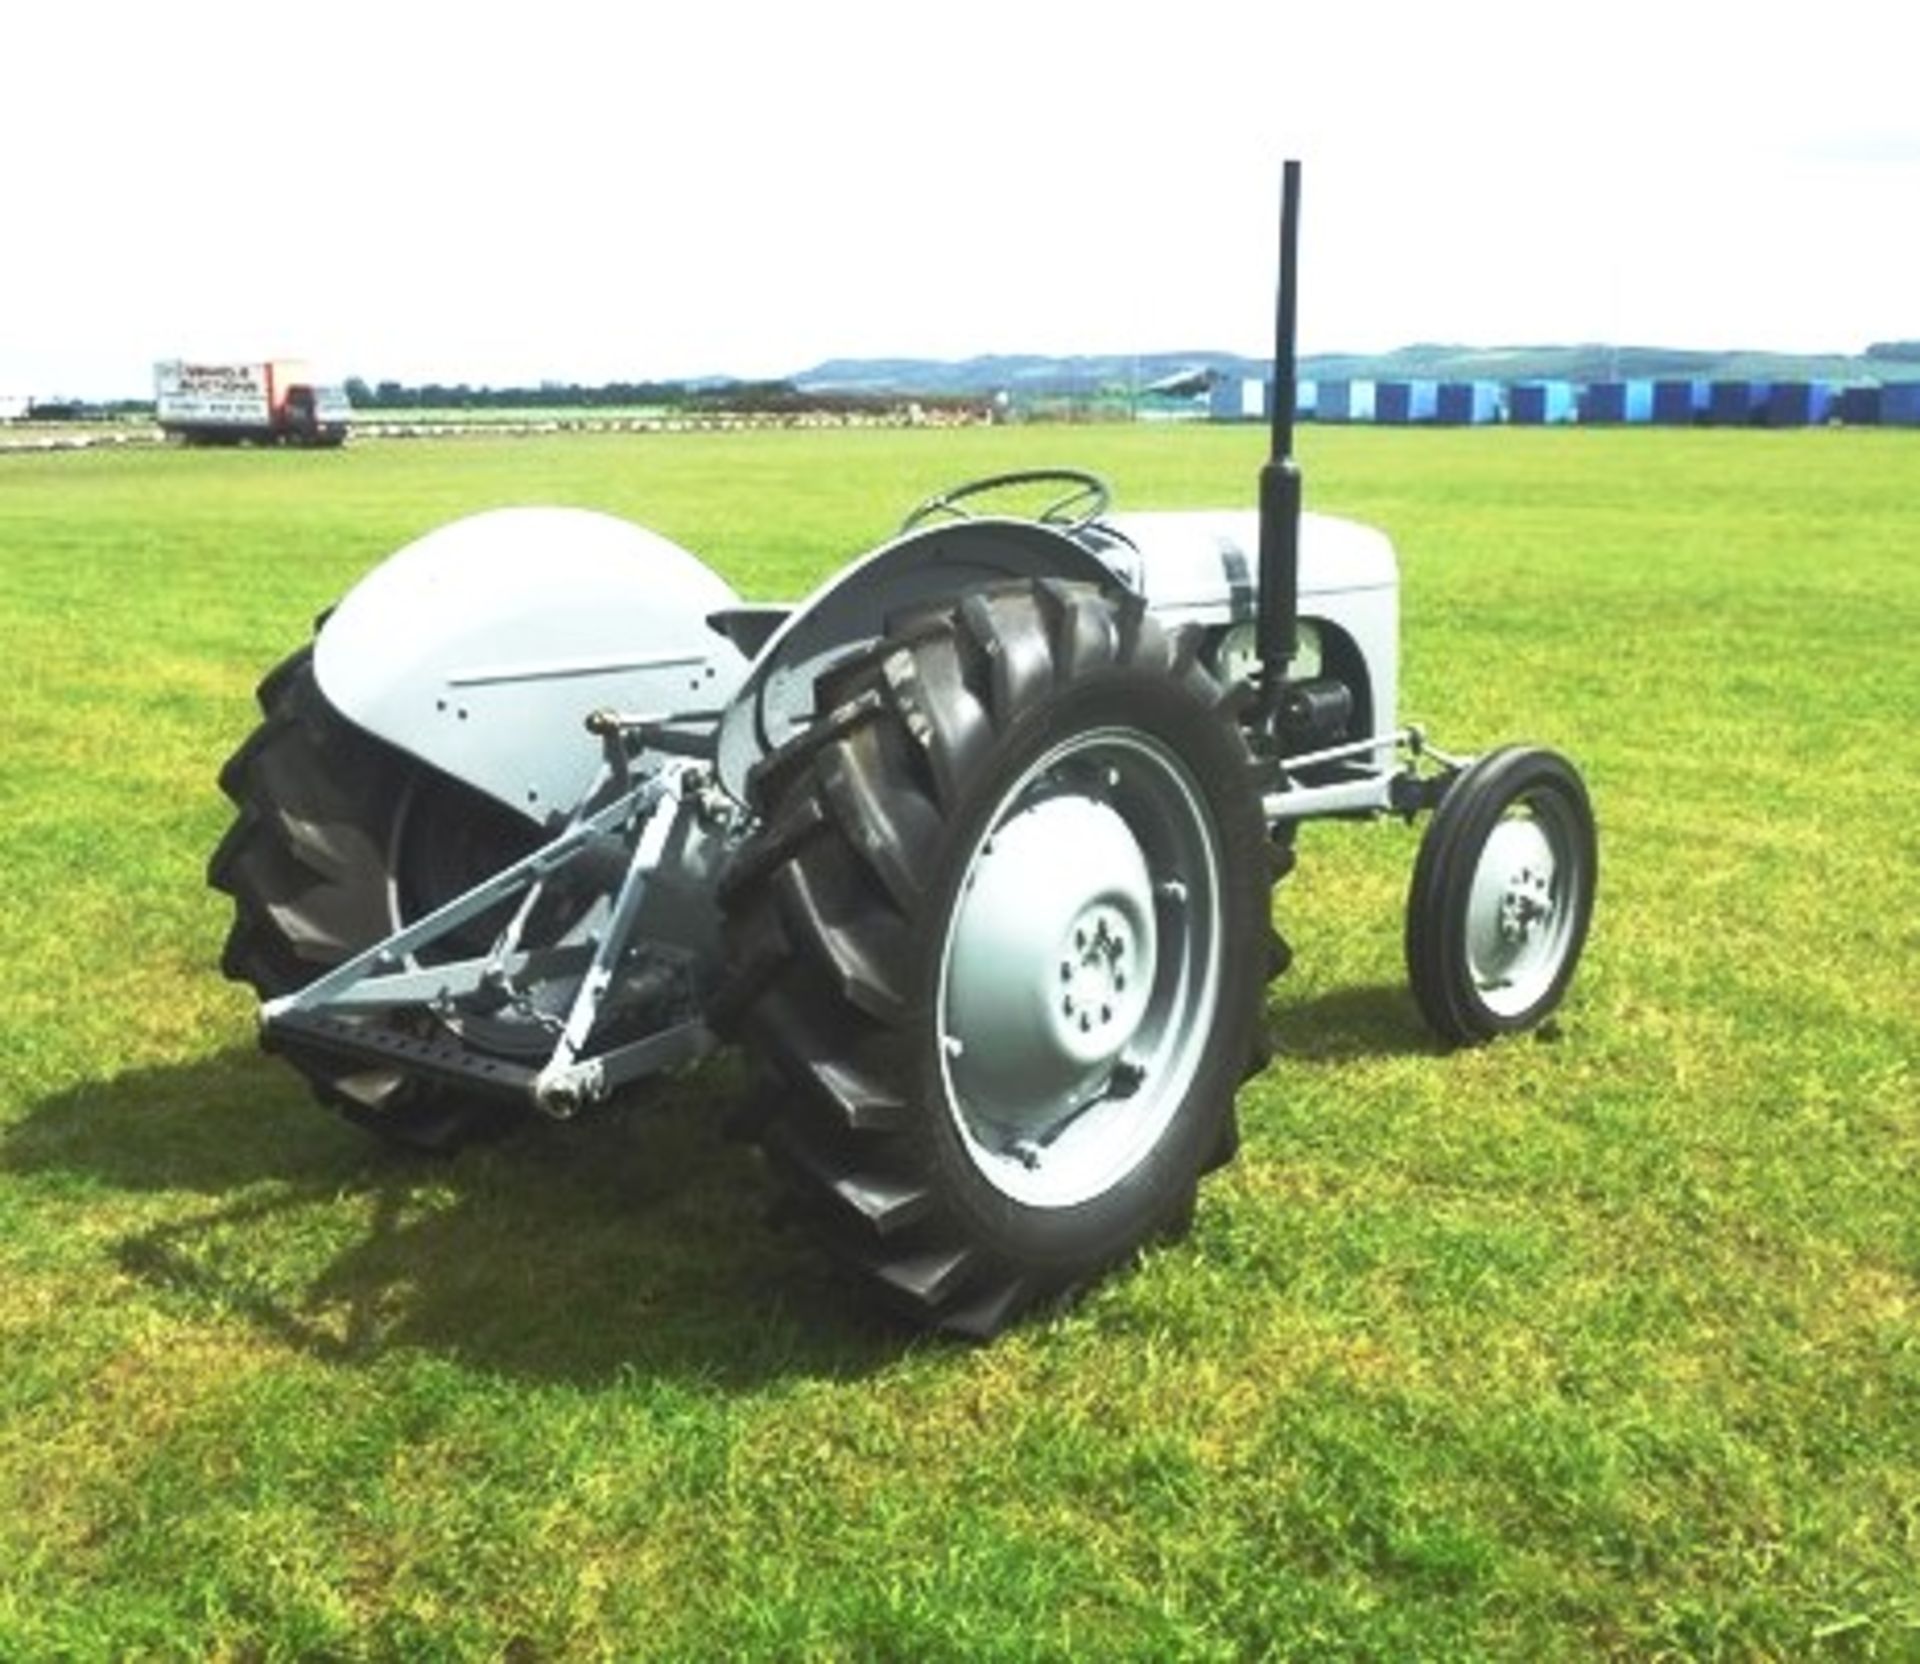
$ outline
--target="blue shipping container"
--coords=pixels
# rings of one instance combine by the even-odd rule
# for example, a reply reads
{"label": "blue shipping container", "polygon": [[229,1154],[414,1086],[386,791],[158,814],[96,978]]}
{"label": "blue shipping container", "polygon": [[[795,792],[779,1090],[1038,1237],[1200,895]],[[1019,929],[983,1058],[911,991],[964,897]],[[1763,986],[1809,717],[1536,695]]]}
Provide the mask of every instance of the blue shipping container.
{"label": "blue shipping container", "polygon": [[1769,383],[1738,380],[1725,380],[1711,382],[1708,395],[1707,420],[1714,426],[1746,426],[1757,422],[1764,412],[1770,395]]}
{"label": "blue shipping container", "polygon": [[1706,407],[1706,384],[1699,380],[1661,380],[1654,383],[1652,419],[1655,423],[1665,425],[1691,425],[1699,419]]}
{"label": "blue shipping container", "polygon": [[1316,417],[1322,423],[1366,423],[1375,419],[1376,385],[1372,380],[1328,380],[1320,383]]}
{"label": "blue shipping container", "polygon": [[1766,406],[1765,419],[1769,427],[1795,427],[1826,424],[1833,404],[1833,389],[1824,382],[1779,382],[1772,385]]}
{"label": "blue shipping container", "polygon": [[1920,426],[1920,382],[1884,384],[1880,390],[1880,420],[1885,425]]}
{"label": "blue shipping container", "polygon": [[[1238,421],[1267,420],[1271,382],[1238,377],[1223,377],[1212,382],[1208,394],[1208,411],[1210,419],[1216,421]],[[1316,382],[1303,379],[1296,384],[1295,416],[1299,419],[1312,420],[1315,414]]]}
{"label": "blue shipping container", "polygon": [[1840,390],[1837,402],[1837,418],[1846,425],[1879,425],[1882,417],[1882,388],[1877,385],[1851,386]]}
{"label": "blue shipping container", "polygon": [[1209,390],[1209,417],[1217,421],[1231,421],[1265,419],[1267,412],[1267,384],[1263,381],[1240,377],[1224,377],[1213,382]]}
{"label": "blue shipping container", "polygon": [[1579,418],[1582,423],[1648,423],[1653,417],[1654,385],[1649,380],[1599,382],[1587,385],[1582,391],[1579,402]]}
{"label": "blue shipping container", "polygon": [[1436,419],[1439,423],[1454,425],[1478,425],[1496,422],[1499,418],[1500,406],[1498,383],[1490,381],[1442,382],[1436,392]]}
{"label": "blue shipping container", "polygon": [[1437,414],[1437,384],[1429,380],[1381,381],[1376,386],[1375,417],[1380,423],[1398,425],[1432,422]]}
{"label": "blue shipping container", "polygon": [[1578,404],[1579,420],[1584,425],[1610,424],[1623,422],[1625,418],[1625,384],[1620,382],[1597,382],[1581,388]]}
{"label": "blue shipping container", "polygon": [[1570,382],[1549,381],[1514,384],[1509,391],[1509,413],[1511,422],[1521,425],[1545,425],[1571,423],[1576,415],[1575,389]]}

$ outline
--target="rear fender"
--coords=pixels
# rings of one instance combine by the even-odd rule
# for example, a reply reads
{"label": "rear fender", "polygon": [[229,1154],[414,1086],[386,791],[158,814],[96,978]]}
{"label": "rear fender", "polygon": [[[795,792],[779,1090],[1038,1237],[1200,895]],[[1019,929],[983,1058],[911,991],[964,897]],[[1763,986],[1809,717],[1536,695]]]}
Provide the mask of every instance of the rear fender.
{"label": "rear fender", "polygon": [[584,730],[584,717],[600,707],[651,715],[718,714],[746,674],[746,657],[706,622],[710,614],[739,605],[736,593],[692,554],[646,528],[605,514],[570,508],[506,508],[470,516],[435,529],[396,552],[359,582],[328,617],[315,646],[315,675],[327,701],[356,726],[541,824],[574,805],[592,782],[602,756],[600,743]]}

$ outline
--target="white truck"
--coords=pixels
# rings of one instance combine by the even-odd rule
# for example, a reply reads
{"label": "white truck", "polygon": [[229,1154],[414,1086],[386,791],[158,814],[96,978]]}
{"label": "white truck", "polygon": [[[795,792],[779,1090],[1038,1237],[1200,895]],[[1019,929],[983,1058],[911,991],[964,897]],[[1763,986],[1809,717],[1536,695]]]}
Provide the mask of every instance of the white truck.
{"label": "white truck", "polygon": [[352,411],[343,387],[319,384],[304,361],[274,360],[216,364],[169,360],[155,365],[156,414],[162,432],[187,444],[237,444],[245,442],[335,447],[345,442]]}

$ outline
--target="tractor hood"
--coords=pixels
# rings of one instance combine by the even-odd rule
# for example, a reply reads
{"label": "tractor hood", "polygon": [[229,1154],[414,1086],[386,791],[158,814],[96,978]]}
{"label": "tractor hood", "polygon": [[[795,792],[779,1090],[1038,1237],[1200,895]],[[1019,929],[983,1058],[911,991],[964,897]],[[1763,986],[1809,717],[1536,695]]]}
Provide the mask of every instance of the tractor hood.
{"label": "tractor hood", "polygon": [[[1152,611],[1167,621],[1214,622],[1224,616],[1251,617],[1258,579],[1259,515],[1253,510],[1204,510],[1196,511],[1152,511],[1117,515],[1104,522],[1135,545],[1140,555],[1139,578]],[[1347,520],[1308,512],[1302,519],[1300,589],[1303,605],[1311,598],[1397,588],[1397,561],[1390,541],[1381,531]]]}

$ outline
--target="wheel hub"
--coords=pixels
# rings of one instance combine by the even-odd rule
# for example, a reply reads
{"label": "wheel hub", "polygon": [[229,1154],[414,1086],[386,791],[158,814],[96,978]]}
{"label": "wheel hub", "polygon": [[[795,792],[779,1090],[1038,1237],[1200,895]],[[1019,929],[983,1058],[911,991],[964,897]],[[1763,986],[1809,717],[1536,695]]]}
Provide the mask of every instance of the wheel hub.
{"label": "wheel hub", "polygon": [[1549,875],[1524,867],[1511,878],[1500,904],[1500,933],[1504,941],[1514,944],[1523,943],[1551,920],[1554,911]]}
{"label": "wheel hub", "polygon": [[1106,804],[1080,795],[1042,797],[1010,816],[984,844],[957,911],[949,957],[945,1033],[956,1086],[975,1109],[1014,1135],[1041,1132],[1099,1089],[1137,1030],[1153,980],[1156,944],[1152,884],[1141,851],[1121,814]]}
{"label": "wheel hub", "polygon": [[1148,970],[1136,935],[1124,911],[1102,900],[1085,908],[1075,920],[1063,945],[1059,965],[1062,992],[1057,1013],[1063,1046],[1090,1056],[1109,1050],[1116,1033],[1123,1040],[1137,1022],[1141,990],[1145,987]]}
{"label": "wheel hub", "polygon": [[1556,888],[1560,864],[1547,828],[1535,819],[1517,815],[1497,824],[1488,838],[1475,871],[1468,910],[1468,955],[1475,983],[1496,1009],[1532,999],[1557,965],[1562,934]]}

